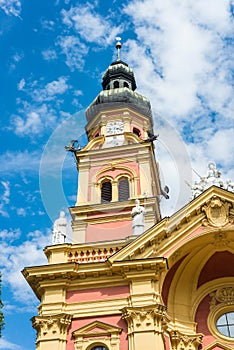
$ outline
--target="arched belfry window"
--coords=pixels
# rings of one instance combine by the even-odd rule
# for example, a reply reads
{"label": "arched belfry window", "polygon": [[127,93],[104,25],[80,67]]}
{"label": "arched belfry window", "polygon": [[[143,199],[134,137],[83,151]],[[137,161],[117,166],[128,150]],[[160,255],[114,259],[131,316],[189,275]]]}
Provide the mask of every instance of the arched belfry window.
{"label": "arched belfry window", "polygon": [[114,88],[119,88],[119,81],[114,81]]}
{"label": "arched belfry window", "polygon": [[90,349],[92,350],[108,350],[106,347],[102,346],[96,346],[92,348]]}
{"label": "arched belfry window", "polygon": [[112,198],[112,186],[111,181],[107,180],[103,182],[101,188],[101,202],[103,203],[107,202],[111,202]]}
{"label": "arched belfry window", "polygon": [[124,177],[122,179],[121,177],[119,181],[118,182],[118,200],[121,201],[125,201],[129,199],[129,183],[128,178]]}
{"label": "arched belfry window", "polygon": [[137,135],[139,138],[141,134],[139,129],[138,129],[134,127],[133,129],[133,133]]}
{"label": "arched belfry window", "polygon": [[129,84],[126,82],[124,82],[123,86],[129,88]]}

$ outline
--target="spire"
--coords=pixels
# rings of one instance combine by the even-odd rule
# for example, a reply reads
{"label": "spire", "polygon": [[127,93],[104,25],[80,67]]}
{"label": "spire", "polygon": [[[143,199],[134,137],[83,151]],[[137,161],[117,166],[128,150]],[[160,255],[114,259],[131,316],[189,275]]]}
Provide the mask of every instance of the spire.
{"label": "spire", "polygon": [[133,71],[128,65],[128,64],[122,61],[120,55],[120,51],[122,46],[121,39],[120,37],[116,37],[117,60],[112,63],[111,64],[108,68],[104,74],[102,78],[102,82],[103,90],[109,90],[121,88],[127,88],[133,91],[136,89],[136,83]]}
{"label": "spire", "polygon": [[116,37],[116,42],[117,40],[116,44],[117,54],[117,61],[120,61],[120,50],[122,46],[121,42],[121,38],[120,37]]}

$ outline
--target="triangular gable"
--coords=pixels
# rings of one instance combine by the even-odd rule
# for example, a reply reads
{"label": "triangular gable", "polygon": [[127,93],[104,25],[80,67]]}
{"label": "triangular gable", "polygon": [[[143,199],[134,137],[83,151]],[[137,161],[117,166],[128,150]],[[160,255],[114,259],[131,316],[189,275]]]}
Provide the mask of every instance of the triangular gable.
{"label": "triangular gable", "polygon": [[103,322],[99,321],[94,321],[89,324],[82,327],[74,331],[73,334],[75,337],[80,336],[96,336],[109,335],[115,333],[121,333],[121,328],[107,324]]}
{"label": "triangular gable", "polygon": [[[232,225],[234,214],[234,193],[222,189],[215,186],[212,186],[177,212],[170,217],[167,217],[149,229],[143,234],[108,259],[111,264],[114,264],[120,261],[141,259],[153,257],[168,257],[173,252],[177,250],[183,243],[196,237],[204,235],[206,231],[218,229],[221,227]],[[221,206],[219,211],[216,211],[215,205]],[[218,219],[216,218],[220,215]]]}
{"label": "triangular gable", "polygon": [[219,342],[221,341],[215,341],[211,343],[210,344],[203,348],[203,350],[214,350],[218,349],[229,350],[233,350],[233,347],[225,343]]}

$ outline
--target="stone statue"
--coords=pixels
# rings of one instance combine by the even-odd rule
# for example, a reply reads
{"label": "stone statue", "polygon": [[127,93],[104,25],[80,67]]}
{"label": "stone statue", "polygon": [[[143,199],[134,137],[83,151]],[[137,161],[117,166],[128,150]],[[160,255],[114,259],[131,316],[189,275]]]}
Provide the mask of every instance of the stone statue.
{"label": "stone statue", "polygon": [[203,177],[199,175],[199,174],[195,172],[199,177],[201,181],[195,181],[193,185],[188,185],[191,187],[192,195],[192,199],[195,198],[203,192],[208,188],[213,185],[227,190],[231,192],[234,192],[234,184],[229,180],[224,181],[222,178],[222,174],[221,171],[216,168],[216,164],[213,162],[209,162],[208,165],[208,170],[206,176]]}
{"label": "stone statue", "polygon": [[61,244],[65,243],[66,236],[67,232],[67,220],[65,216],[65,212],[61,210],[59,218],[55,220],[53,227],[52,238],[52,244]]}
{"label": "stone statue", "polygon": [[136,199],[135,204],[136,202],[136,206],[132,209],[131,216],[132,214],[132,221],[133,235],[139,235],[143,233],[145,229],[144,220],[144,218],[146,211],[144,207],[140,205],[140,203],[139,199]]}
{"label": "stone statue", "polygon": [[216,164],[213,162],[209,162],[208,165],[207,180],[208,182],[212,182],[214,184],[218,184],[219,182],[219,180],[221,176],[221,173],[218,169],[217,171]]}

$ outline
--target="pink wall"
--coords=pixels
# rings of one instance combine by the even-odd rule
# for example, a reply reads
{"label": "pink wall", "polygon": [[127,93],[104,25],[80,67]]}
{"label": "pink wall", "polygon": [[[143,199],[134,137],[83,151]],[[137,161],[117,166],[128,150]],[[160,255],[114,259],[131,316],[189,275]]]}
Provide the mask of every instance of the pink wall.
{"label": "pink wall", "polygon": [[128,350],[127,328],[127,325],[125,321],[121,317],[121,315],[108,315],[110,316],[105,316],[93,317],[81,319],[74,319],[69,330],[67,338],[67,345],[66,350],[74,350],[74,341],[72,338],[72,332],[76,330],[97,320],[108,324],[114,326],[116,326],[122,329],[122,333],[120,335],[120,350]]}
{"label": "pink wall", "polygon": [[129,285],[125,285],[123,286],[119,286],[109,287],[97,288],[87,289],[76,291],[78,290],[72,291],[67,291],[66,296],[66,301],[67,303],[80,302],[88,301],[101,300],[128,297],[130,293],[130,289]]}
{"label": "pink wall", "polygon": [[87,226],[86,233],[86,242],[93,242],[109,240],[120,239],[124,238],[128,236],[132,235],[132,222],[131,220],[128,220],[124,221],[119,221],[107,223],[99,224],[90,224]]}

